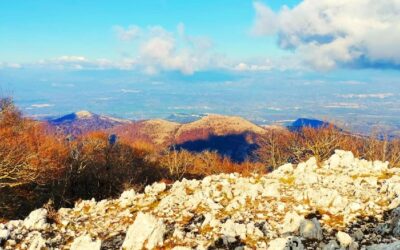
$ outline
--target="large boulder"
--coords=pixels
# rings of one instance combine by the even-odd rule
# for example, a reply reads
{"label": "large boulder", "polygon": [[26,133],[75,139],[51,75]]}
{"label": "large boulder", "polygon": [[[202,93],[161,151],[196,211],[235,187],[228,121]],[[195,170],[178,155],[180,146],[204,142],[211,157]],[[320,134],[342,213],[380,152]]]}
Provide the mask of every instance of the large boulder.
{"label": "large boulder", "polygon": [[124,250],[140,250],[144,248],[148,249],[152,249],[158,246],[162,245],[166,231],[166,227],[163,222],[152,215],[139,212],[133,224],[129,228],[127,232],[126,237],[123,243],[122,248]]}

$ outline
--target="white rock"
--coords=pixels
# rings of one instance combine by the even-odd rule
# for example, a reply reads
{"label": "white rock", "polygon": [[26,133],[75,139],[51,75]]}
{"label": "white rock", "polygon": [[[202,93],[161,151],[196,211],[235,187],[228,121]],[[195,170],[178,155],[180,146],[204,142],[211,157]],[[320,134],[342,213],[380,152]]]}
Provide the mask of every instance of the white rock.
{"label": "white rock", "polygon": [[280,233],[281,231],[281,234],[296,232],[299,230],[300,224],[303,219],[305,219],[301,216],[300,216],[295,212],[290,212],[285,215],[283,224]]}
{"label": "white rock", "polygon": [[288,237],[284,238],[279,238],[272,240],[268,243],[268,250],[302,250],[305,248],[304,247],[300,239],[296,237]]}
{"label": "white rock", "polygon": [[329,166],[329,168],[334,169],[339,167],[340,165],[340,161],[341,159],[339,155],[335,153],[335,154],[330,157],[327,161],[327,163]]}
{"label": "white rock", "polygon": [[125,250],[140,250],[144,248],[151,249],[162,245],[164,233],[166,232],[166,228],[163,222],[152,215],[139,212],[133,224],[129,228],[127,232],[126,237],[123,243],[122,248]]}
{"label": "white rock", "polygon": [[0,244],[3,240],[4,241],[8,239],[10,235],[10,231],[6,229],[2,229],[1,231],[0,229]]}
{"label": "white rock", "polygon": [[45,248],[46,246],[46,242],[43,238],[41,234],[38,232],[33,232],[28,236],[29,238],[29,246],[28,250],[40,250]]}
{"label": "white rock", "polygon": [[148,194],[156,194],[156,195],[166,190],[166,184],[161,182],[162,183],[154,183],[153,185],[149,186],[148,185],[145,189],[145,193]]}
{"label": "white rock", "polygon": [[301,221],[300,226],[300,236],[301,236],[307,239],[311,239],[322,240],[322,231],[321,226],[319,222],[316,218],[311,219],[313,220],[305,220]]}
{"label": "white rock", "polygon": [[268,185],[262,189],[262,196],[265,197],[276,197],[276,198],[280,197],[280,190],[279,192],[280,184],[278,183],[273,183]]}
{"label": "white rock", "polygon": [[121,200],[129,199],[130,200],[135,198],[136,192],[135,193],[134,189],[129,189],[131,190],[127,190],[122,193],[120,197],[120,201]]}
{"label": "white rock", "polygon": [[338,241],[340,244],[340,246],[345,248],[349,246],[353,241],[351,237],[351,236],[346,233],[339,231],[336,236]]}
{"label": "white rock", "polygon": [[92,240],[92,238],[88,235],[84,235],[74,239],[74,240],[71,246],[70,250],[100,250],[101,246],[101,241],[99,240]]}
{"label": "white rock", "polygon": [[273,172],[275,172],[283,174],[289,174],[293,173],[294,170],[293,165],[294,164],[288,163],[283,165],[279,167],[278,168],[278,169]]}
{"label": "white rock", "polygon": [[136,195],[135,191],[132,189],[130,190],[124,191],[121,195],[119,199],[121,208],[122,207],[126,207],[132,205]]}
{"label": "white rock", "polygon": [[236,236],[240,236],[241,239],[245,239],[246,237],[246,225],[244,224],[235,223],[233,220],[229,219],[225,222],[225,223],[221,225],[221,233],[225,236],[234,238]]}
{"label": "white rock", "polygon": [[48,226],[47,221],[47,210],[43,208],[41,208],[31,212],[28,217],[24,220],[23,225],[26,228],[30,230],[42,230],[46,228]]}
{"label": "white rock", "polygon": [[349,203],[349,207],[351,212],[355,212],[361,209],[362,207],[359,203],[355,202],[354,202],[350,204]]}

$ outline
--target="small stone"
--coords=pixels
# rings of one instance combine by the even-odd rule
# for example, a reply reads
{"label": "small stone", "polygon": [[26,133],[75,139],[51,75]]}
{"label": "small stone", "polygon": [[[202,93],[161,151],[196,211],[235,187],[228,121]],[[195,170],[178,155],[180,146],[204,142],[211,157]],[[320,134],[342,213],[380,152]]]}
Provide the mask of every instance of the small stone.
{"label": "small stone", "polygon": [[35,232],[31,235],[29,242],[30,245],[29,246],[28,250],[40,250],[46,247],[46,242],[43,238],[41,234],[39,232]]}
{"label": "small stone", "polygon": [[300,236],[305,237],[303,238],[309,239],[322,240],[322,231],[321,226],[319,222],[316,218],[311,219],[313,220],[303,220],[300,224]]}
{"label": "small stone", "polygon": [[337,240],[330,240],[329,243],[328,243],[322,247],[322,250],[338,250],[340,248],[337,242],[335,241]]}
{"label": "small stone", "polygon": [[92,240],[92,238],[88,235],[84,235],[74,239],[74,240],[71,246],[70,250],[84,250],[88,249],[93,250],[100,250],[101,245],[101,241],[99,240]]}
{"label": "small stone", "polygon": [[281,231],[281,234],[296,232],[299,230],[300,224],[301,222],[304,218],[296,213],[294,212],[290,212],[285,215],[285,216]]}
{"label": "small stone", "polygon": [[338,241],[339,241],[340,245],[340,246],[345,248],[349,246],[353,241],[351,237],[346,233],[339,231],[336,236]]}
{"label": "small stone", "polygon": [[268,243],[268,250],[289,250],[287,249],[294,250],[303,250],[304,248],[304,246],[299,238],[290,236],[290,237],[283,238],[279,238],[272,240]]}
{"label": "small stone", "polygon": [[0,243],[7,240],[8,239],[10,235],[10,231],[6,229],[2,229],[4,230],[0,230]]}
{"label": "small stone", "polygon": [[358,241],[362,240],[364,236],[363,232],[361,231],[363,230],[358,229],[353,233],[353,237]]}
{"label": "small stone", "polygon": [[148,185],[145,189],[145,193],[148,194],[156,194],[156,195],[166,190],[166,184],[164,183],[154,183],[153,185],[149,186]]}

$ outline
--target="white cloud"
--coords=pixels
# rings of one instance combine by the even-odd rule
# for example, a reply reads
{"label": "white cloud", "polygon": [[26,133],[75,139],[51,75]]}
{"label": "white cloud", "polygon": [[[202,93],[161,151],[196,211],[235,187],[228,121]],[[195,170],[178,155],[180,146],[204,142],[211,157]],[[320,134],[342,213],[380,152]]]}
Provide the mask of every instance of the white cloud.
{"label": "white cloud", "polygon": [[17,63],[10,63],[4,62],[0,62],[0,69],[3,68],[5,68],[18,69],[22,67],[22,65]]}
{"label": "white cloud", "polygon": [[359,109],[364,108],[366,107],[360,104],[356,103],[338,102],[340,103],[332,103],[324,106],[325,108],[334,109]]}
{"label": "white cloud", "polygon": [[269,71],[273,69],[273,64],[269,61],[267,61],[263,64],[249,64],[242,62],[236,65],[234,68],[237,71]]}
{"label": "white cloud", "polygon": [[120,92],[125,93],[140,93],[141,91],[140,90],[132,89],[121,89]]}
{"label": "white cloud", "polygon": [[306,63],[317,69],[328,70],[340,66],[373,67],[400,67],[400,51],[397,47],[400,42],[400,0],[387,0],[383,1],[369,0],[305,0],[292,8],[284,7],[279,11],[275,13],[267,6],[258,1],[253,4],[256,12],[256,17],[252,30],[255,35],[266,35],[277,34],[280,48],[294,50],[296,56],[298,56]]}
{"label": "white cloud", "polygon": [[121,26],[114,26],[114,28],[113,28],[116,33],[119,40],[124,41],[130,41],[139,37],[140,35],[141,30],[138,26],[134,25],[128,26],[130,27],[125,28]]}
{"label": "white cloud", "polygon": [[349,94],[339,95],[339,97],[346,98],[357,98],[361,99],[372,98],[383,99],[394,96],[394,94],[392,93],[373,93],[369,94]]}
{"label": "white cloud", "polygon": [[34,108],[45,108],[54,106],[55,105],[44,103],[42,104],[32,104],[31,107]]}
{"label": "white cloud", "polygon": [[163,71],[179,71],[185,74],[192,74],[197,71],[202,70],[214,64],[212,62],[216,57],[212,52],[212,44],[207,38],[199,37],[186,36],[184,23],[178,24],[176,33],[167,31],[162,26],[155,26],[149,27],[143,32],[145,33],[139,42],[138,52],[136,61],[138,62],[136,66],[143,69],[147,74],[154,74]]}
{"label": "white cloud", "polygon": [[102,58],[98,59],[90,59],[83,56],[71,55],[65,55],[57,58],[42,60],[35,63],[30,64],[26,64],[26,66],[35,67],[42,67],[58,69],[73,69],[77,70],[86,69],[103,69],[120,68],[122,69],[131,68],[134,62],[126,60],[122,60],[117,62],[114,62],[110,60]]}
{"label": "white cloud", "polygon": [[256,11],[256,18],[252,28],[252,33],[255,35],[260,35],[258,36],[267,35],[272,35],[276,33],[278,29],[278,24],[275,20],[277,19],[277,15],[268,7],[260,2],[254,2],[253,4],[254,8]]}

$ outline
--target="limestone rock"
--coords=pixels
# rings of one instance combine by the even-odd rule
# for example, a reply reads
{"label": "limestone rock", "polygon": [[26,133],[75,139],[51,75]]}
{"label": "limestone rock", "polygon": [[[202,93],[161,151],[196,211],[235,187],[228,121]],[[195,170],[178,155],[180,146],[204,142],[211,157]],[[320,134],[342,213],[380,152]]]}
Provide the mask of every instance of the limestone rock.
{"label": "limestone rock", "polygon": [[122,246],[122,249],[127,250],[139,250],[144,248],[148,249],[152,249],[162,244],[164,235],[166,232],[166,228],[162,221],[153,216],[154,215],[146,214],[139,212],[133,224],[129,228]]}
{"label": "limestone rock", "polygon": [[350,235],[348,235],[348,234],[341,231],[339,231],[336,236],[338,241],[340,244],[340,246],[345,248],[349,246],[350,246],[350,245],[353,241]]}
{"label": "limestone rock", "polygon": [[273,240],[268,243],[268,250],[303,250],[304,248],[304,246],[299,238],[289,236],[291,237],[282,238],[278,238]]}
{"label": "limestone rock", "polygon": [[[77,202],[73,208],[62,208],[57,211],[58,220],[50,224],[46,222],[47,213],[45,209],[34,210],[25,220],[13,220],[0,225],[0,247],[9,250],[20,247],[25,250],[29,248],[69,249],[78,245],[80,249],[98,249],[101,244],[103,249],[151,249],[155,248],[182,249],[193,246],[200,250],[214,247],[221,249],[304,249],[366,249],[368,245],[383,243],[388,245],[375,245],[376,249],[384,249],[398,247],[393,241],[400,238],[400,168],[389,167],[385,162],[358,159],[350,152],[338,150],[327,161],[317,164],[315,157],[296,165],[286,164],[269,174],[253,174],[249,176],[242,176],[238,174],[221,174],[208,176],[201,180],[181,180],[169,186],[164,183],[155,183],[145,188],[145,192],[137,193],[133,190],[124,191],[118,199],[108,199],[97,202],[93,199]],[[338,230],[344,230],[336,235],[336,239],[331,235]],[[351,232],[351,237],[343,232]],[[392,214],[385,213],[393,209]],[[304,240],[305,247],[300,240]]]}
{"label": "limestone rock", "polygon": [[7,229],[4,229],[0,230],[0,243],[7,240],[8,239],[10,235],[10,231]]}
{"label": "limestone rock", "polygon": [[300,236],[301,236],[307,239],[322,240],[322,230],[319,221],[315,218],[311,219],[313,220],[303,220],[300,224]]}
{"label": "limestone rock", "polygon": [[74,239],[74,240],[71,246],[70,250],[84,250],[88,249],[93,250],[100,250],[101,245],[101,241],[99,240],[92,240],[92,238],[88,235],[84,235]]}
{"label": "limestone rock", "polygon": [[240,236],[241,239],[245,239],[246,237],[246,225],[237,223],[231,220],[227,220],[224,224],[221,225],[221,232],[224,236],[231,237]]}
{"label": "limestone rock", "polygon": [[42,230],[46,228],[48,224],[47,223],[47,210],[43,208],[39,209],[32,211],[29,215],[24,221],[23,223],[24,227],[30,230]]}
{"label": "limestone rock", "polygon": [[296,212],[290,212],[285,215],[285,216],[281,231],[281,234],[297,232],[299,229],[301,221],[304,219],[301,215],[300,217]]}
{"label": "limestone rock", "polygon": [[40,250],[46,247],[46,241],[39,232],[34,232],[29,235],[28,234],[29,241],[29,245],[30,243],[28,250]]}
{"label": "limestone rock", "polygon": [[152,194],[157,194],[163,192],[165,189],[166,191],[166,184],[164,183],[156,183],[150,186],[147,186],[145,189],[145,193],[147,194],[154,193]]}

